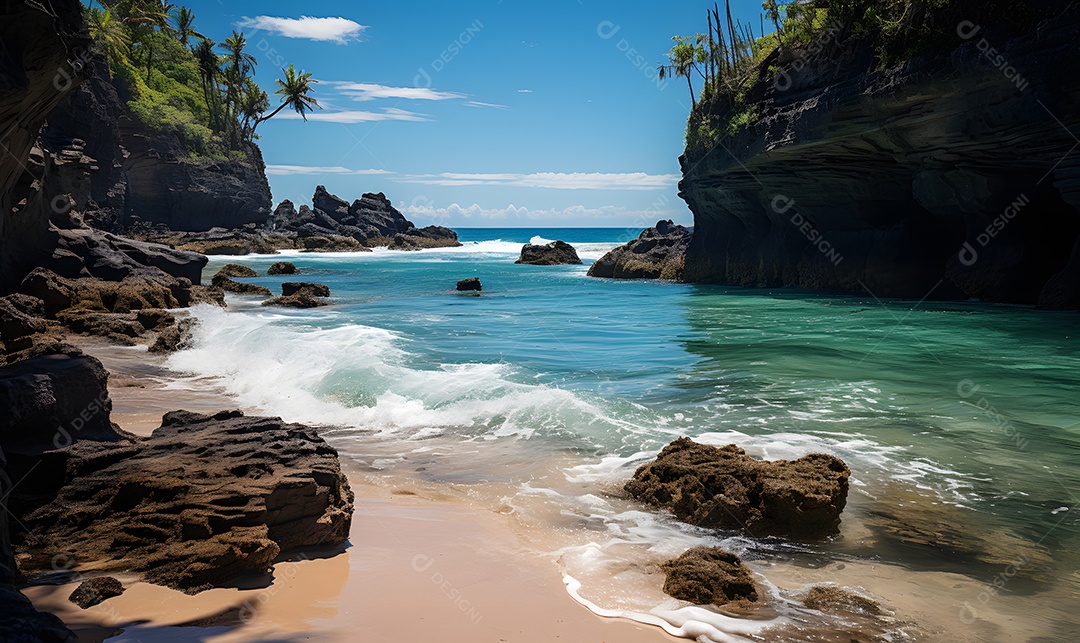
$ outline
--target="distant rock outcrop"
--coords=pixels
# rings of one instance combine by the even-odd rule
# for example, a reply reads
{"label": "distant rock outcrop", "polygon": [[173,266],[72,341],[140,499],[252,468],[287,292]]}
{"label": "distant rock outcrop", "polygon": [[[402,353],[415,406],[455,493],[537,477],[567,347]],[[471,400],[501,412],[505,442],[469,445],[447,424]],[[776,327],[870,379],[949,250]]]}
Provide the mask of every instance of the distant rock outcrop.
{"label": "distant rock outcrop", "polygon": [[660,279],[682,281],[684,274],[684,263],[686,251],[692,237],[691,231],[685,227],[668,220],[658,222],[655,227],[644,230],[638,238],[607,253],[590,267],[588,275],[594,277],[622,279]]}
{"label": "distant rock outcrop", "polygon": [[556,240],[544,245],[527,244],[522,248],[519,259],[514,263],[546,266],[555,265],[573,265],[582,263],[574,247],[560,240]]}
{"label": "distant rock outcrop", "polygon": [[755,537],[773,535],[804,539],[820,538],[838,532],[841,513],[846,503],[850,471],[842,461],[831,455],[813,454],[791,461],[762,461],[752,458],[736,445],[717,447],[697,443],[687,438],[680,438],[663,449],[655,461],[641,466],[624,488],[635,499],[672,511],[677,518],[694,525],[744,531]]}
{"label": "distant rock outcrop", "polygon": [[298,212],[290,201],[284,201],[278,206],[270,222],[275,232],[292,232],[301,237],[324,236],[328,235],[352,239],[364,247],[386,246],[410,249],[453,246],[459,246],[456,233],[449,229],[433,226],[418,228],[401,214],[382,193],[366,193],[351,204],[327,191],[325,187],[320,185],[316,189],[312,202],[313,209],[302,205]]}

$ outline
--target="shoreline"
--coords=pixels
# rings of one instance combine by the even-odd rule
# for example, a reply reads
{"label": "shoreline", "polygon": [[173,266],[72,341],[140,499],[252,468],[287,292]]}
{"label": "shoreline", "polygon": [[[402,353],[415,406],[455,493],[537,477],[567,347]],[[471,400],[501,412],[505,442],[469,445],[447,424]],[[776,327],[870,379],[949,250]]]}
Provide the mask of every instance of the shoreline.
{"label": "shoreline", "polygon": [[[643,643],[680,640],[656,628],[627,619],[599,617],[571,597],[558,570],[550,561],[526,553],[510,518],[415,485],[379,484],[348,458],[340,458],[356,497],[350,544],[344,552],[307,552],[274,565],[272,584],[258,578],[239,579],[231,587],[214,589],[192,596],[116,574],[128,587],[126,594],[84,611],[66,599],[79,583],[31,586],[23,590],[38,609],[56,614],[83,640],[101,641],[127,623],[124,637],[156,642],[188,640],[195,635],[221,643],[300,637],[331,641],[352,641],[358,628],[376,640],[604,641]],[[114,422],[128,432],[147,437],[160,423],[162,413],[177,409],[210,412],[237,407],[235,400],[214,389],[187,390],[170,387],[163,358],[147,354],[144,347],[119,347],[94,339],[77,338],[76,344],[109,369]]]}

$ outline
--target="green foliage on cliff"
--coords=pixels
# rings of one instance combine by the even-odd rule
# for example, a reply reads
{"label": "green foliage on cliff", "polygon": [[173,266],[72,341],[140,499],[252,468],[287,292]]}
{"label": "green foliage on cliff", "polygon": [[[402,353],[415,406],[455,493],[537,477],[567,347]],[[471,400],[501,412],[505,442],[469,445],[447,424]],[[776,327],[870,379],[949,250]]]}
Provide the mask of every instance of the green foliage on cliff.
{"label": "green foliage on cliff", "polygon": [[[795,61],[805,65],[817,58],[837,57],[860,46],[871,52],[877,69],[901,63],[921,54],[951,50],[960,44],[956,32],[959,22],[981,16],[995,16],[1015,27],[1032,23],[1038,14],[1023,0],[764,0],[759,32],[771,23],[772,30],[768,35],[755,34],[753,25],[744,25],[731,19],[729,0],[722,7],[717,3],[707,10],[707,33],[675,38],[676,44],[667,55],[667,63],[659,67],[663,73],[687,78],[694,103],[687,122],[686,151],[690,157],[701,157],[724,140],[756,124],[763,109],[747,94],[754,90],[760,101],[762,82],[785,83]],[[701,78],[700,95],[695,95],[693,79]]]}
{"label": "green foliage on cliff", "polygon": [[175,135],[193,158],[240,158],[255,151],[256,126],[290,106],[302,115],[319,105],[309,94],[314,83],[309,74],[291,69],[282,71],[286,78],[277,81],[280,105],[268,115],[271,106],[270,97],[254,81],[257,60],[246,51],[248,44],[243,34],[235,32],[219,46],[195,29],[195,16],[189,9],[161,0],[102,0],[97,7],[86,7],[87,22],[98,50],[107,57],[112,78],[133,116],[153,130]]}

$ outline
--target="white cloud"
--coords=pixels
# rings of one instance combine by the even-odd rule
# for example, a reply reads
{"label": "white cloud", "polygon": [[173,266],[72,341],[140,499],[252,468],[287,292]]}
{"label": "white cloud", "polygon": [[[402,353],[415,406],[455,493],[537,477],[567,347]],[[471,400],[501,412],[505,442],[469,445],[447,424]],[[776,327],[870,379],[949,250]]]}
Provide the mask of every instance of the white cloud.
{"label": "white cloud", "polygon": [[273,176],[296,175],[315,175],[336,174],[359,175],[381,175],[392,174],[388,171],[376,169],[358,170],[354,170],[340,166],[323,167],[319,166],[275,165],[266,165],[266,174]]}
{"label": "white cloud", "polygon": [[618,220],[626,221],[634,220],[643,227],[654,223],[658,220],[670,218],[678,213],[673,210],[632,210],[619,206],[605,206],[597,208],[589,208],[579,205],[560,208],[530,210],[526,207],[518,207],[511,204],[503,208],[485,208],[477,204],[465,206],[455,203],[445,207],[435,207],[428,205],[399,206],[399,210],[409,218],[414,220],[455,221],[497,221],[501,222],[517,220],[536,221],[547,221]]}
{"label": "white cloud", "polygon": [[533,90],[529,89],[520,89],[519,88],[518,93],[533,93]]}
{"label": "white cloud", "polygon": [[334,42],[338,44],[346,44],[350,41],[359,41],[361,33],[368,27],[342,17],[332,17],[320,18],[305,16],[298,18],[289,18],[266,16],[258,16],[251,18],[245,16],[234,25],[238,27],[260,30],[290,38],[295,38]]}
{"label": "white cloud", "polygon": [[656,190],[670,188],[677,184],[682,176],[677,174],[654,175],[643,173],[544,173],[522,174],[480,174],[445,173],[436,175],[410,175],[400,179],[405,182],[439,186],[468,186],[489,185],[570,190],[583,189],[606,190]]}
{"label": "white cloud", "polygon": [[[363,122],[392,121],[426,122],[430,120],[426,115],[394,108],[388,108],[380,112],[363,111],[357,110],[329,111],[318,111],[307,114],[307,121],[353,124]],[[283,111],[278,118],[285,120],[302,120],[300,115],[290,111]]]}
{"label": "white cloud", "polygon": [[440,101],[444,100],[466,98],[466,95],[454,92],[442,91],[419,87],[396,87],[370,83],[362,83],[335,81],[326,81],[326,84],[334,86],[340,94],[358,101],[395,98],[400,99]]}
{"label": "white cloud", "polygon": [[475,101],[469,101],[464,104],[470,107],[485,108],[504,109],[509,109],[509,107],[505,105]]}

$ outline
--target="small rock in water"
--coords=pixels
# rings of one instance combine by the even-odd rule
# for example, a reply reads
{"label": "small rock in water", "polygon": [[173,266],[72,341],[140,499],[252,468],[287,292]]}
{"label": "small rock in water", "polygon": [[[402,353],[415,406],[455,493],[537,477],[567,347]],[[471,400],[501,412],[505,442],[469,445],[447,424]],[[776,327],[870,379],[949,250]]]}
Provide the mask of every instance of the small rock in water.
{"label": "small rock in water", "polygon": [[298,274],[298,270],[294,264],[290,262],[277,262],[269,267],[267,274],[271,276],[284,275],[291,275]]}
{"label": "small rock in water", "polygon": [[89,609],[109,599],[122,595],[125,589],[120,581],[111,577],[100,577],[84,581],[69,597],[69,601],[83,609]]}
{"label": "small rock in water", "polygon": [[258,273],[249,267],[238,264],[227,264],[216,273],[215,277],[235,277],[244,278],[257,277]]}
{"label": "small rock in water", "polygon": [[673,597],[700,605],[712,604],[721,605],[737,600],[758,601],[758,594],[750,571],[737,555],[717,547],[694,547],[677,558],[661,565],[667,577],[662,590]]}
{"label": "small rock in water", "polygon": [[538,245],[528,244],[523,246],[519,259],[514,263],[521,264],[542,265],[581,264],[582,262],[573,246],[562,241],[557,240],[545,245]]}
{"label": "small rock in water", "polygon": [[773,535],[804,539],[822,538],[838,532],[841,513],[846,503],[850,471],[842,461],[830,455],[813,454],[791,461],[763,461],[752,458],[736,445],[717,447],[697,443],[687,438],[680,438],[663,449],[655,461],[641,466],[624,488],[635,499],[670,510],[681,520],[702,527],[745,530],[755,537]]}
{"label": "small rock in water", "polygon": [[287,282],[282,284],[282,293],[283,297],[288,297],[300,294],[307,294],[314,297],[330,297],[330,288],[324,284],[320,284],[307,282]]}
{"label": "small rock in water", "polygon": [[458,281],[456,287],[457,291],[482,291],[482,285],[479,278],[470,278],[464,280]]}

